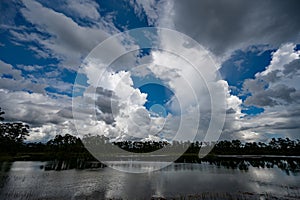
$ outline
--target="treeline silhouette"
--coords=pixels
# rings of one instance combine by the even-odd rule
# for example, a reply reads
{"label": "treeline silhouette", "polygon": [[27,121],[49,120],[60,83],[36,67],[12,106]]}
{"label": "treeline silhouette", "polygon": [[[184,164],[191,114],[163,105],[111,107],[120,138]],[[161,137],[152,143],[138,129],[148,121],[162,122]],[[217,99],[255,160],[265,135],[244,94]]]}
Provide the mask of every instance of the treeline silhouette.
{"label": "treeline silhouette", "polygon": [[[138,153],[154,151],[166,147],[172,148],[176,146],[183,149],[188,147],[187,151],[176,160],[177,163],[198,163],[207,162],[214,165],[233,169],[248,170],[249,166],[264,168],[272,168],[275,166],[283,170],[288,174],[292,172],[300,171],[300,161],[299,157],[292,157],[299,155],[300,141],[292,141],[288,139],[274,138],[268,144],[260,143],[248,143],[242,144],[239,140],[227,141],[221,141],[217,143],[209,154],[203,158],[198,158],[198,153],[203,143],[199,142],[175,142],[171,144],[166,142],[142,142],[126,141],[111,143],[106,143],[105,148],[109,150],[108,146],[117,146],[127,151]],[[79,169],[105,167],[99,162],[88,152],[80,138],[67,134],[63,136],[58,134],[55,138],[50,140],[46,143],[23,143],[21,148],[18,149],[21,151],[14,154],[14,160],[28,160],[51,161],[45,166],[46,170],[56,170],[76,168]],[[104,142],[109,140],[103,136],[98,136]],[[206,143],[206,147],[214,144]]]}
{"label": "treeline silhouette", "polygon": [[[26,142],[26,137],[29,136],[29,126],[23,123],[16,122],[16,123],[3,122],[4,118],[1,116],[5,113],[0,109],[0,161],[28,160],[43,161],[53,161],[47,166],[51,169],[102,167],[104,166],[96,160],[85,147],[86,142],[92,142],[94,146],[101,146],[104,154],[113,154],[116,147],[125,150],[126,152],[139,153],[155,152],[158,150],[171,149],[174,154],[178,153],[176,162],[200,163],[204,161],[209,162],[213,164],[227,166],[234,168],[245,169],[250,165],[255,166],[286,166],[280,160],[284,159],[290,169],[299,169],[299,157],[290,157],[293,156],[300,156],[300,140],[291,140],[288,138],[272,138],[268,143],[256,142],[251,142],[243,143],[239,140],[212,142],[204,142],[198,141],[194,142],[184,141],[174,141],[171,143],[164,141],[147,141],[143,142],[139,141],[128,141],[110,142],[109,138],[102,135],[98,136],[85,136],[82,140],[78,137],[67,134],[63,136],[57,135],[45,143],[37,142],[30,143]],[[201,148],[212,149],[208,155],[200,159],[198,154]],[[251,157],[245,157],[245,155],[251,155]]]}
{"label": "treeline silhouette", "polygon": [[[141,141],[122,141],[110,143],[108,138],[98,135],[97,140],[100,146],[99,140],[106,144],[105,148],[109,150],[109,146],[116,147],[116,146],[126,151],[136,153],[142,153],[153,152],[163,148],[187,149],[183,155],[198,155],[200,148],[209,148],[213,147],[209,154],[210,155],[271,155],[294,156],[300,156],[300,140],[291,140],[288,138],[272,138],[269,143],[266,144],[261,142],[251,142],[243,143],[238,140],[226,141],[220,141],[216,143],[208,142],[191,142],[187,141],[183,142],[174,141],[171,143],[164,141],[157,142],[153,141],[139,142]],[[12,140],[6,144],[12,145],[13,147],[18,146],[17,150],[12,148],[3,149],[1,145],[2,151],[13,155],[35,153],[47,153],[50,159],[54,157],[61,158],[72,156],[73,157],[86,157],[89,153],[85,147],[81,139],[69,134],[65,135],[56,135],[54,139],[52,139],[45,143],[28,143],[24,142],[20,143],[17,141]]]}
{"label": "treeline silhouette", "polygon": [[226,141],[220,141],[215,145],[213,150],[212,152],[216,154],[226,154],[233,155],[231,154],[242,155],[280,155],[293,156],[300,155],[300,141],[299,139],[295,140],[291,140],[288,138],[272,138],[267,144],[262,142],[248,142],[243,144],[242,142],[238,140]]}

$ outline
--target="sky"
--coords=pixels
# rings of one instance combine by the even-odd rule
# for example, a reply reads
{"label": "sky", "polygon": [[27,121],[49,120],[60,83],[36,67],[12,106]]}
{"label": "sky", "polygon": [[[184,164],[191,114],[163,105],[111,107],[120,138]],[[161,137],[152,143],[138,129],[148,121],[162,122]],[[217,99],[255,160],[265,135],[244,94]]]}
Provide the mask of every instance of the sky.
{"label": "sky", "polygon": [[192,0],[188,1],[172,0],[130,0],[126,1],[108,0],[72,0],[52,1],[30,0],[1,0],[0,8],[0,107],[6,112],[4,116],[7,122],[18,121],[26,123],[31,127],[28,141],[46,141],[53,138],[56,134],[70,134],[82,137],[87,134],[102,134],[113,140],[218,140],[267,141],[271,138],[286,137],[293,139],[300,139],[300,17],[297,0],[287,0],[283,1],[269,0],[240,1],[232,0]]}

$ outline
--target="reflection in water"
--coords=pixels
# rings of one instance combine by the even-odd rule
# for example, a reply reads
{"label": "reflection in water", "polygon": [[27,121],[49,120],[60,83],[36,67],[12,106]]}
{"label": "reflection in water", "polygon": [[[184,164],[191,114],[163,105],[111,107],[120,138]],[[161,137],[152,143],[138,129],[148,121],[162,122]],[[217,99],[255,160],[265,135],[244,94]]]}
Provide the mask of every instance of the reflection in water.
{"label": "reflection in water", "polygon": [[[215,198],[230,199],[248,198],[259,199],[261,195],[267,198],[272,197],[284,198],[288,197],[295,198],[300,198],[300,190],[299,186],[300,180],[299,172],[294,172],[288,175],[277,167],[271,168],[253,167],[249,165],[247,170],[242,170],[229,168],[202,162],[201,164],[175,163],[161,170],[147,173],[139,174],[126,173],[114,170],[110,168],[88,169],[80,170],[46,171],[40,167],[46,164],[43,162],[13,162],[8,172],[9,164],[2,164],[1,169],[1,177],[0,199],[102,199],[111,198],[134,199],[151,199],[151,197],[175,197],[179,198],[184,197],[193,197],[197,199],[211,199]],[[131,167],[127,162],[113,164],[126,168]],[[146,167],[148,163],[138,162],[136,166]]]}
{"label": "reflection in water", "polygon": [[112,168],[116,170],[124,172],[137,173],[142,173],[154,171],[165,168],[165,167],[170,165],[172,163],[168,162],[158,162],[140,161],[135,161],[129,160],[131,161],[110,161],[106,162],[107,165]]}
{"label": "reflection in water", "polygon": [[261,159],[253,158],[246,158],[248,159],[240,158],[229,157],[227,158],[221,158],[213,160],[211,160],[207,161],[211,164],[218,166],[223,166],[227,168],[245,170],[247,171],[250,166],[252,167],[261,168],[271,168],[276,167],[286,172],[287,176],[291,173],[295,173],[300,172],[300,159],[298,158],[265,158]]}
{"label": "reflection in water", "polygon": [[0,188],[3,188],[4,186],[7,181],[8,176],[7,173],[9,171],[11,167],[12,163],[8,162],[2,162],[4,163],[0,163]]}
{"label": "reflection in water", "polygon": [[44,168],[46,170],[61,170],[78,169],[94,169],[106,167],[105,165],[100,162],[94,161],[87,161],[79,159],[72,159],[72,160],[65,161],[67,160],[59,160],[49,161],[43,166],[41,167]]}

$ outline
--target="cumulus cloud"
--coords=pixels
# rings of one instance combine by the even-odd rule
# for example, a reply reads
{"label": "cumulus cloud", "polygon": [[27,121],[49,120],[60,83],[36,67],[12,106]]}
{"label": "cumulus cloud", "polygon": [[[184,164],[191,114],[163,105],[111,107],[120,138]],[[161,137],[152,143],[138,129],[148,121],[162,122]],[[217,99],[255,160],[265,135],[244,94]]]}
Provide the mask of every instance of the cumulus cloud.
{"label": "cumulus cloud", "polygon": [[[243,87],[244,92],[251,94],[245,101],[245,105],[252,105],[262,107],[268,106],[285,105],[289,105],[297,101],[297,99],[293,97],[298,93],[299,87],[296,83],[299,79],[298,73],[299,57],[300,53],[294,50],[295,45],[289,43],[284,45],[280,48],[273,54],[271,64],[262,72],[256,74],[254,79],[245,80]],[[294,72],[292,76],[288,76],[292,71]]]}
{"label": "cumulus cloud", "polygon": [[299,58],[300,53],[294,50],[295,46],[293,43],[289,43],[281,46],[277,51],[273,53],[273,56],[270,64],[266,69],[266,70],[258,74],[257,75],[257,76],[262,75],[266,75],[273,71],[280,70],[282,70],[286,64],[288,64],[296,59],[300,59]]}
{"label": "cumulus cloud", "polygon": [[[90,108],[93,115],[90,116],[91,123],[85,124],[86,128],[78,130],[80,134],[99,134],[99,130],[93,128],[95,125],[102,122],[103,134],[113,139],[139,138],[139,139],[147,137],[150,133],[151,123],[150,115],[143,105],[145,104],[147,95],[140,92],[139,89],[133,87],[133,83],[130,72],[121,71],[117,72],[108,72],[104,72],[99,81],[93,81],[94,73],[87,73],[91,86],[87,87],[82,97],[78,97],[73,103],[75,112],[82,104]],[[91,63],[86,66],[85,72],[86,71],[98,69],[101,71],[101,64],[95,67],[95,63]],[[78,115],[75,114],[75,120],[80,120],[81,112],[77,112]]]}
{"label": "cumulus cloud", "polygon": [[299,123],[300,117],[299,113],[300,107],[299,95],[300,91],[299,83],[300,79],[299,72],[299,51],[295,51],[295,45],[289,43],[281,46],[272,56],[272,60],[269,66],[263,72],[255,74],[255,78],[245,80],[243,86],[243,91],[246,98],[243,103],[246,105],[251,105],[263,108],[264,112],[258,115],[252,116],[245,116],[236,120],[233,120],[225,125],[225,128],[223,136],[225,138],[239,138],[250,141],[257,140],[266,140],[271,137],[283,137],[298,138],[297,134],[300,130]]}
{"label": "cumulus cloud", "polygon": [[[102,134],[116,140],[132,139],[147,140],[151,139],[182,140],[192,140],[195,132],[200,140],[216,140],[215,135],[206,136],[207,131],[218,132],[224,116],[218,113],[227,113],[222,138],[237,138],[246,140],[265,139],[268,135],[285,131],[293,136],[298,128],[300,87],[299,82],[299,52],[294,50],[295,45],[290,43],[280,46],[284,42],[299,42],[300,16],[297,8],[298,2],[293,0],[273,2],[269,1],[193,1],[147,1],[133,0],[129,2],[141,18],[145,15],[149,25],[171,28],[189,35],[203,46],[197,46],[186,36],[175,34],[166,34],[159,30],[151,40],[157,40],[158,46],[145,56],[137,50],[140,46],[131,40],[130,34],[104,44],[105,51],[91,52],[93,59],[102,55],[102,59],[88,60],[83,64],[80,73],[86,75],[88,87],[76,85],[77,92],[73,100],[75,107],[71,108],[71,98],[55,94],[55,98],[45,92],[45,87],[52,85],[57,92],[71,91],[72,85],[56,79],[54,74],[45,74],[46,77],[36,77],[30,74],[25,80],[20,69],[33,73],[40,70],[35,66],[18,66],[18,69],[0,60],[1,105],[7,112],[6,119],[10,121],[19,120],[29,123],[32,127],[31,141],[49,138],[56,134]],[[15,44],[23,44],[43,58],[55,58],[60,62],[59,67],[77,69],[86,55],[98,44],[119,31],[112,22],[111,16],[101,16],[99,12],[102,6],[91,0],[65,1],[57,9],[49,3],[31,0],[16,4],[23,18],[33,27],[1,25],[6,28]],[[238,97],[231,94],[229,85],[217,75],[221,59],[235,50],[249,45],[268,44],[279,49],[273,53],[271,63],[263,72],[256,74],[255,78],[246,80],[243,85],[243,93],[247,98],[243,101]],[[165,106],[173,112],[164,117],[152,115],[144,106],[148,96],[134,86],[133,77],[144,78],[150,74],[176,94]],[[248,116],[242,113],[243,104],[265,108],[264,112],[256,116]],[[220,123],[210,129],[210,116],[217,113],[215,120]],[[71,123],[74,114],[75,124]],[[121,56],[114,61],[116,55]],[[6,20],[1,16],[1,22]]]}
{"label": "cumulus cloud", "polygon": [[[92,114],[89,118],[92,123],[85,123],[85,127],[81,126],[82,120],[76,123],[79,127],[79,132],[83,134],[87,133],[98,134],[100,131],[93,128],[101,122],[103,134],[115,140],[134,139],[146,140],[150,138],[159,138],[165,140],[192,140],[196,137],[210,141],[219,138],[211,133],[217,133],[221,131],[224,116],[227,109],[235,110],[232,114],[237,116],[240,114],[239,99],[229,94],[227,81],[218,80],[218,68],[212,60],[209,53],[202,47],[194,43],[190,38],[173,31],[163,30],[159,30],[157,34],[153,32],[151,38],[155,38],[158,42],[153,42],[160,50],[152,49],[145,59],[138,56],[130,57],[136,61],[131,63],[149,62],[141,64],[143,73],[137,73],[135,66],[131,67],[125,66],[126,71],[120,66],[116,68],[116,65],[108,67],[109,60],[115,58],[109,55],[97,53],[97,49],[86,59],[82,69],[80,71],[87,75],[89,87],[86,88],[82,95],[75,100],[75,112],[82,107],[90,109]],[[165,117],[151,115],[151,112],[144,107],[146,101],[147,95],[140,92],[139,88],[134,88],[134,83],[132,77],[132,69],[135,75],[142,79],[149,75],[159,80],[161,84],[173,91],[175,96],[164,106],[169,108],[172,111]],[[214,120],[221,124],[210,124],[210,115],[214,114]],[[211,136],[206,136],[208,129],[210,131]],[[226,106],[226,97],[228,102],[228,109]],[[128,42],[120,42],[124,45]],[[129,48],[131,51],[135,46]],[[128,39],[121,36],[121,39]]]}

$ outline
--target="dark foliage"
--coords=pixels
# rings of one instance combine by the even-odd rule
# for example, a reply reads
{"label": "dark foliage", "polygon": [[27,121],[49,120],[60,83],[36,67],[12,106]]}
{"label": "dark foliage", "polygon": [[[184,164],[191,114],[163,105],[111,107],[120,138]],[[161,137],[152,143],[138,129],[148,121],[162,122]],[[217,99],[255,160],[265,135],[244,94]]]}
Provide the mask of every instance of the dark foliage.
{"label": "dark foliage", "polygon": [[[24,145],[24,141],[29,134],[29,126],[25,124],[21,123],[15,123],[1,122],[0,125],[0,152],[2,153],[15,154],[22,149],[23,145]],[[1,115],[6,114],[0,109],[0,120],[3,121],[4,119]]]}
{"label": "dark foliage", "polygon": [[[153,141],[139,142],[141,141],[123,141],[111,143],[108,138],[101,136],[87,136],[82,139],[69,134],[63,135],[57,135],[46,143],[26,143],[24,142],[29,133],[29,126],[22,123],[13,123],[3,122],[4,118],[1,116],[5,113],[0,109],[0,145],[0,160],[4,160],[8,158],[15,160],[35,160],[48,161],[52,160],[54,164],[48,166],[56,166],[48,168],[62,169],[68,162],[69,167],[80,168],[93,165],[97,166],[102,163],[94,163],[96,160],[83,145],[90,142],[91,146],[103,147],[98,149],[98,153],[107,154],[114,154],[116,148],[120,148],[128,152],[139,153],[156,152],[154,151],[166,149],[174,154],[178,153],[179,157],[175,162],[179,162],[200,163],[204,161],[209,162],[213,164],[226,166],[232,168],[238,168],[247,170],[248,166],[268,167],[276,165],[280,167],[292,169],[300,169],[299,157],[287,157],[290,156],[300,156],[300,140],[291,140],[288,138],[272,138],[269,143],[255,142],[251,142],[243,143],[239,140],[212,142],[191,142],[187,141],[183,142],[175,141],[171,143],[164,141],[157,142]],[[204,148],[213,149],[206,157],[200,159],[198,155],[200,149]],[[182,150],[186,153],[181,155]],[[284,163],[281,158],[285,159]]]}

